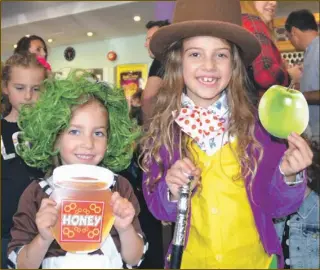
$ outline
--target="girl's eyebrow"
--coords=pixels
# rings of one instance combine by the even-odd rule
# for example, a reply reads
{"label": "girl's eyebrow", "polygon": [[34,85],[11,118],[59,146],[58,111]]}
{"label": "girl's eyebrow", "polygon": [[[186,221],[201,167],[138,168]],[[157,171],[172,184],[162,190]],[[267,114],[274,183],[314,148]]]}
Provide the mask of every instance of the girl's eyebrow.
{"label": "girl's eyebrow", "polygon": [[[213,51],[226,50],[230,51],[231,49],[227,47],[220,47],[222,48],[217,48]],[[203,48],[197,47],[191,47],[184,50],[186,52],[189,50],[197,49],[198,50],[203,50]]]}
{"label": "girl's eyebrow", "polygon": [[[23,86],[23,87],[27,85],[19,83],[18,83],[13,83],[14,86]],[[36,85],[32,85],[32,87],[40,87],[40,84],[34,84]]]}
{"label": "girl's eyebrow", "polygon": [[83,126],[81,125],[74,124],[70,123],[70,127],[81,128],[83,128]]}
{"label": "girl's eyebrow", "polygon": [[[78,129],[80,129],[84,127],[83,125],[72,124],[71,122],[70,127],[80,128]],[[95,127],[95,129],[105,129],[108,127],[104,126],[98,126],[100,127]]]}

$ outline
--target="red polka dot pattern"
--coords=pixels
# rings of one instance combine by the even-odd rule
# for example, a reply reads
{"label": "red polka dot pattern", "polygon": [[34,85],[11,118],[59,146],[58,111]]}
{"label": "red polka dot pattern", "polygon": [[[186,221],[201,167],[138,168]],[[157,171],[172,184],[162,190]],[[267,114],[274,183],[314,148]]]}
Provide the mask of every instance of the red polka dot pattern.
{"label": "red polka dot pattern", "polygon": [[193,109],[187,108],[183,108],[177,116],[175,122],[180,126],[182,130],[197,142],[200,147],[203,146],[206,148],[210,148],[215,140],[221,141],[223,139],[219,139],[216,137],[223,135],[226,129],[226,120],[219,115],[207,110],[207,109],[196,107]]}

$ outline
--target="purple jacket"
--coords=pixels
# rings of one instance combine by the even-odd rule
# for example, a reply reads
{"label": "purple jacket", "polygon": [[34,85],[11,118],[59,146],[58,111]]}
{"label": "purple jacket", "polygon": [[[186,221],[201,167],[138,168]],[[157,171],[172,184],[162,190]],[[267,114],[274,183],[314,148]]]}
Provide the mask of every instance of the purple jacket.
{"label": "purple jacket", "polygon": [[[253,213],[256,225],[258,231],[263,245],[266,251],[269,255],[274,254],[278,254],[278,267],[284,268],[282,249],[275,230],[272,219],[275,218],[283,217],[296,211],[302,203],[306,186],[306,182],[292,186],[286,184],[279,170],[279,164],[286,148],[284,143],[277,141],[268,134],[258,122],[255,129],[256,138],[262,145],[264,150],[264,154],[254,180],[252,189],[253,199],[248,195],[249,200]],[[146,182],[147,174],[143,175],[143,192],[149,209],[154,216],[160,220],[175,222],[177,213],[177,203],[168,201],[167,194],[167,185],[165,181],[165,176],[167,171],[174,162],[180,158],[178,149],[174,152],[173,161],[169,163],[169,154],[162,146],[160,153],[164,166],[164,174],[157,184],[153,192],[150,192]],[[151,169],[153,179],[158,175],[159,169],[155,161],[153,160]],[[187,242],[190,225],[190,214],[187,229],[186,244]],[[249,194],[248,184],[246,186],[247,193]],[[247,184],[251,179],[246,179]],[[171,245],[168,252],[171,253]]]}

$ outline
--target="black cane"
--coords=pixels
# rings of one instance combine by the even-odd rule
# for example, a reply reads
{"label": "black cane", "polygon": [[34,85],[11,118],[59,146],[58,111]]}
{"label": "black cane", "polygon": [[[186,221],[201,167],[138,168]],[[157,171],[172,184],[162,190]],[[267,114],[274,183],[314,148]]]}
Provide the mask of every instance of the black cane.
{"label": "black cane", "polygon": [[170,269],[180,269],[185,240],[188,215],[190,202],[191,192],[190,187],[192,179],[193,181],[193,176],[189,176],[190,183],[181,187],[180,196],[177,207],[177,215],[174,233],[172,244],[172,251],[170,261]]}

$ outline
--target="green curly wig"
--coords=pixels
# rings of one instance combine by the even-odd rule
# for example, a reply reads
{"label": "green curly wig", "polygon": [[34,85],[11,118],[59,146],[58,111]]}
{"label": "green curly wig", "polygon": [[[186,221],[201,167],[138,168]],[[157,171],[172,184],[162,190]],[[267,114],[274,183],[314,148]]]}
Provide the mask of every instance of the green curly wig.
{"label": "green curly wig", "polygon": [[21,109],[19,117],[18,124],[22,132],[21,141],[18,146],[18,153],[29,166],[36,167],[46,172],[47,171],[54,168],[53,160],[59,156],[59,150],[54,149],[55,143],[58,135],[68,128],[72,115],[72,110],[75,106],[84,104],[93,98],[97,99],[104,105],[108,112],[109,119],[108,128],[108,144],[106,153],[100,165],[106,167],[115,172],[118,172],[127,168],[132,158],[134,147],[134,143],[140,135],[140,130],[136,122],[130,119],[128,108],[123,89],[109,86],[105,83],[93,82],[91,75],[83,71],[79,77],[79,71],[74,71],[65,79],[61,80],[53,79],[49,79],[45,81],[43,86],[44,90],[40,96],[39,100],[32,106],[25,105]]}

